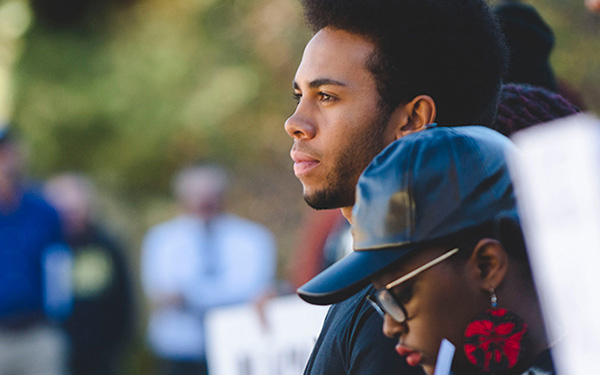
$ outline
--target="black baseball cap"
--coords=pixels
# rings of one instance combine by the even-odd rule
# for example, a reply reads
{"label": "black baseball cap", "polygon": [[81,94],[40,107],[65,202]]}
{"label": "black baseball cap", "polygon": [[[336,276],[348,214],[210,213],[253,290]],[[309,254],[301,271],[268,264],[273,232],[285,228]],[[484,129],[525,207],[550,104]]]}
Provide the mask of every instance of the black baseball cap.
{"label": "black baseball cap", "polygon": [[485,226],[492,225],[500,216],[518,219],[514,192],[507,165],[507,153],[515,151],[515,147],[509,139],[494,130],[480,126],[462,126],[458,127],[433,127],[404,137],[390,144],[372,161],[359,178],[352,218],[352,231],[354,242],[354,251],[325,270],[298,289],[298,295],[309,303],[323,305],[339,302],[351,296],[366,286],[374,275],[416,250],[431,246],[437,242],[471,233]]}

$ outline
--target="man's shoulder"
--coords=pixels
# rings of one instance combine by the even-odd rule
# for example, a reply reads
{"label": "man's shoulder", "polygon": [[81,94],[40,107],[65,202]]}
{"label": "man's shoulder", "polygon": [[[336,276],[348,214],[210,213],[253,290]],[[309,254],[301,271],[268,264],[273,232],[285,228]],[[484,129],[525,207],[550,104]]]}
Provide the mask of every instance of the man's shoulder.
{"label": "man's shoulder", "polygon": [[347,299],[339,303],[332,305],[331,310],[332,314],[341,315],[348,315],[348,313],[358,313],[362,315],[366,314],[370,315],[376,311],[370,307],[366,297],[375,291],[373,287],[369,285]]}
{"label": "man's shoulder", "polygon": [[394,350],[395,341],[384,336],[381,330],[383,321],[365,298],[375,291],[372,286],[368,286],[344,301],[334,305],[330,309],[324,322],[322,330],[304,374],[316,375],[347,374],[373,375],[385,373],[396,373],[406,375],[421,375],[420,369],[410,368],[403,359]]}
{"label": "man's shoulder", "polygon": [[[325,319],[321,334],[325,339],[329,337],[342,340],[351,345],[355,344],[358,338],[363,335],[363,328],[368,320],[374,320],[378,323],[382,323],[381,319],[372,307],[370,307],[366,299],[367,296],[375,290],[370,286],[363,289],[349,298],[339,303],[332,305]],[[373,332],[368,332],[363,336],[371,338],[378,336],[373,334]]]}

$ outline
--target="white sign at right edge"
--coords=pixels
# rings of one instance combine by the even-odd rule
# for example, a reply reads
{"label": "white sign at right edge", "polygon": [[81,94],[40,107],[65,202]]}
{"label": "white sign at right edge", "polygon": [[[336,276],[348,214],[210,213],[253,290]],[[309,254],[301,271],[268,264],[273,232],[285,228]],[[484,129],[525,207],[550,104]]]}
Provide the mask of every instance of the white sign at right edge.
{"label": "white sign at right edge", "polygon": [[597,374],[600,349],[600,260],[600,120],[587,115],[578,115],[536,126],[516,133],[512,138],[521,151],[509,158],[517,194],[519,207],[535,281],[540,297],[551,342],[555,344],[552,354],[559,374]]}

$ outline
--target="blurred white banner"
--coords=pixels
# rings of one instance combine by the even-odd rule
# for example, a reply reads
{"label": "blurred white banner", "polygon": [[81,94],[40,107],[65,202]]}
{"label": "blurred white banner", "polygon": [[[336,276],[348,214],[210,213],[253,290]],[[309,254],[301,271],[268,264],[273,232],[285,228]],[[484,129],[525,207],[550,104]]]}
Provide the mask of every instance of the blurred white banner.
{"label": "blurred white banner", "polygon": [[210,375],[298,375],[302,373],[320,331],[328,306],[312,306],[294,295],[272,299],[264,305],[264,322],[260,317],[256,306],[248,305],[217,309],[208,314],[206,318],[207,336],[207,352]]}
{"label": "blurred white banner", "polygon": [[600,122],[592,116],[579,115],[526,129],[512,136],[521,152],[511,158],[511,171],[515,180],[523,224],[535,279],[540,296],[551,341],[555,342],[554,359],[559,374],[584,375],[598,373],[598,355],[600,348]]}

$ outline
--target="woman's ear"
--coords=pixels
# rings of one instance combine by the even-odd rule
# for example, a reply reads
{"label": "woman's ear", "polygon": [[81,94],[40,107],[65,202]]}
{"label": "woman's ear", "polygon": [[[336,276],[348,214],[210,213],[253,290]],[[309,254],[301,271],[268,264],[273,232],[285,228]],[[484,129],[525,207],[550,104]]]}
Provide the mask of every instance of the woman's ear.
{"label": "woman's ear", "polygon": [[[434,101],[429,95],[419,95],[413,99],[413,100],[397,109],[402,111],[402,116],[397,117],[401,120],[396,130],[396,140],[411,133],[421,131],[429,124],[434,123],[436,116],[436,106]],[[393,116],[399,115],[394,112]]]}
{"label": "woman's ear", "polygon": [[507,275],[509,259],[506,251],[499,241],[489,238],[484,238],[479,241],[475,247],[468,261],[469,268],[479,283],[481,288],[486,291],[492,288],[497,289]]}

